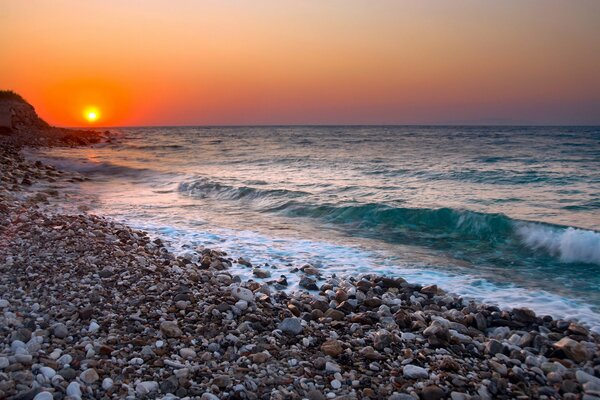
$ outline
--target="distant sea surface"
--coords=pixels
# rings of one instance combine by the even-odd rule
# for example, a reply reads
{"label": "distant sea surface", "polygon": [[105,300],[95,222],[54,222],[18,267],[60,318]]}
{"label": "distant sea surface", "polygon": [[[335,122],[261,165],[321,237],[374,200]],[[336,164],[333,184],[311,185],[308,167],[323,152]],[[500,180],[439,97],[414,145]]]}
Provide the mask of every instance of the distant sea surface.
{"label": "distant sea surface", "polygon": [[[92,212],[108,216],[166,238],[174,250],[184,253],[202,246],[221,249],[271,270],[273,278],[285,275],[295,291],[299,275],[289,270],[308,263],[318,267],[326,274],[353,275],[376,273],[402,277],[413,282],[438,285],[451,292],[504,307],[527,306],[542,314],[577,318],[591,326],[600,327],[600,127],[304,127],[169,127],[112,129],[118,136],[113,142],[89,148],[53,149],[45,155],[57,166],[94,176],[79,189],[94,200]],[[232,272],[251,278],[251,269],[235,264]]]}

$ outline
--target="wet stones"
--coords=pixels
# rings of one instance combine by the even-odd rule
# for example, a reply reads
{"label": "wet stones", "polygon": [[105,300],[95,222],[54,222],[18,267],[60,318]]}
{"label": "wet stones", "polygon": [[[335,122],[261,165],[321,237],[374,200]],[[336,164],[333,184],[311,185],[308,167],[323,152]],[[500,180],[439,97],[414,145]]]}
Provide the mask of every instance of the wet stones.
{"label": "wet stones", "polygon": [[[244,281],[227,270],[234,258],[226,258],[224,253],[194,245],[183,256],[177,256],[144,233],[93,215],[51,215],[39,204],[35,210],[16,199],[4,201],[11,191],[0,188],[0,229],[19,229],[0,236],[0,385],[0,398],[49,398],[205,398],[276,399],[327,398],[442,399],[545,398],[592,399],[599,394],[598,334],[575,322],[535,316],[529,309],[503,310],[495,306],[466,302],[431,285],[412,285],[401,279],[368,274],[359,276],[326,276],[327,272],[308,265],[297,271],[312,291],[285,291],[285,277],[264,282]],[[263,272],[272,272],[267,264],[249,271]]]}
{"label": "wet stones", "polygon": [[243,300],[247,302],[252,302],[254,299],[254,293],[250,290],[246,288],[240,287],[235,287],[231,290],[231,294],[235,297],[240,300]]}
{"label": "wet stones", "polygon": [[516,308],[512,310],[512,311],[514,319],[520,322],[527,323],[531,323],[535,321],[536,317],[535,312],[527,308]]}
{"label": "wet stones", "polygon": [[271,273],[269,271],[259,268],[254,268],[253,271],[253,275],[258,278],[267,278],[271,277]]}
{"label": "wet stones", "polygon": [[565,356],[577,362],[582,362],[587,360],[591,358],[591,355],[586,346],[581,343],[567,337],[564,337],[559,341],[553,344],[554,348],[563,352]]}
{"label": "wet stones", "polygon": [[316,280],[313,279],[306,276],[304,276],[299,280],[299,285],[300,287],[310,291],[316,290],[320,290],[316,284]]}

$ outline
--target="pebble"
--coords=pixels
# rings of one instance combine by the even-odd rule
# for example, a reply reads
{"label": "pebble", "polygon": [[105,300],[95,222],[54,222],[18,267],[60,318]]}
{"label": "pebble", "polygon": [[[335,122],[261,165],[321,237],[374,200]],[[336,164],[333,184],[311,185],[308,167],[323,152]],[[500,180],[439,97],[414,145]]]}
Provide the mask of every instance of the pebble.
{"label": "pebble", "polygon": [[39,369],[39,372],[45,377],[49,379],[51,379],[56,375],[56,371],[52,368],[44,366]]}
{"label": "pebble", "polygon": [[135,387],[135,391],[138,396],[144,396],[154,392],[157,392],[159,390],[159,386],[158,382],[154,381],[145,381],[138,383]]}
{"label": "pebble", "polygon": [[[7,172],[18,174],[18,182],[26,178],[8,164],[5,147],[0,146],[0,230],[9,222],[20,234],[6,237],[0,248],[0,327],[0,398],[113,398],[218,398],[271,399],[378,398],[401,400],[450,398],[454,400],[506,398],[594,398],[600,391],[597,335],[581,324],[537,316],[528,309],[506,310],[453,297],[434,285],[415,285],[400,279],[373,275],[335,276],[307,264],[297,271],[305,290],[286,292],[286,277],[266,282],[244,281],[227,269],[235,258],[220,251],[191,245],[178,255],[165,248],[160,240],[116,222],[81,212],[69,214],[49,213],[53,205],[30,207],[22,201],[32,194],[6,185]],[[270,275],[276,267],[266,264],[253,270],[257,277]],[[42,172],[27,174],[33,184]]]}
{"label": "pebble", "polygon": [[254,301],[255,297],[253,292],[246,288],[238,287],[234,287],[231,292],[233,296],[240,300],[243,300],[247,302],[250,302]]}
{"label": "pebble", "polygon": [[44,391],[39,393],[33,397],[33,400],[53,400],[54,396],[50,393],[46,391]]}
{"label": "pebble", "polygon": [[286,333],[293,335],[297,335],[303,332],[303,327],[299,318],[293,317],[287,317],[278,325],[278,329]]}
{"label": "pebble", "polygon": [[91,384],[95,382],[100,378],[98,374],[95,369],[91,368],[88,368],[80,374],[80,378],[84,383]]}
{"label": "pebble", "polygon": [[429,375],[426,369],[421,367],[410,364],[403,366],[403,375],[408,378],[413,379],[420,379],[427,378],[430,376]]}
{"label": "pebble", "polygon": [[66,389],[66,394],[69,396],[76,398],[81,398],[82,394],[80,384],[77,382],[70,382]]}
{"label": "pebble", "polygon": [[163,322],[160,326],[160,330],[166,337],[171,338],[177,338],[181,336],[182,335],[182,331],[181,330],[176,323],[172,322]]}
{"label": "pebble", "polygon": [[65,324],[61,323],[59,323],[54,326],[53,332],[54,334],[57,338],[63,339],[68,336],[69,332],[68,333],[68,329]]}
{"label": "pebble", "polygon": [[102,386],[103,390],[107,391],[111,389],[113,387],[114,383],[112,379],[107,377],[108,378],[104,378],[102,382]]}

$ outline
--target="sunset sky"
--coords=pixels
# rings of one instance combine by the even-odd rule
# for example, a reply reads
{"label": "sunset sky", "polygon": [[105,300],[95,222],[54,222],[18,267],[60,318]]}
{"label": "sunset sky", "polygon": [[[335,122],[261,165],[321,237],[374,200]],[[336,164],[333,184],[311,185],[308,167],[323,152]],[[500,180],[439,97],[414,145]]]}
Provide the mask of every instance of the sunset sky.
{"label": "sunset sky", "polygon": [[94,109],[97,125],[308,124],[522,124],[600,124],[600,1],[511,0],[507,1],[398,1],[281,1],[162,1],[81,0],[74,1],[0,0],[0,89],[11,89],[23,95],[49,123],[68,126],[86,125],[86,110]]}

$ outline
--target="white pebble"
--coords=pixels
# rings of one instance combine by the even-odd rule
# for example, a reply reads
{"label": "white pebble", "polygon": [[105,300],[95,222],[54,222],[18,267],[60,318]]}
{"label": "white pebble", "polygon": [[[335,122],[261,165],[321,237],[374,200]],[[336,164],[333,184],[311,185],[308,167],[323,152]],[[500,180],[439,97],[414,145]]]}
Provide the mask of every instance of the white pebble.
{"label": "white pebble", "polygon": [[34,400],[53,400],[53,395],[49,392],[44,391],[37,394],[33,399]]}
{"label": "white pebble", "polygon": [[59,359],[58,357],[57,363],[62,366],[69,365],[72,361],[72,356],[68,354],[61,355]]}
{"label": "white pebble", "polygon": [[44,366],[39,369],[39,371],[42,375],[48,379],[52,379],[56,374],[56,371],[53,369],[49,367]]}
{"label": "white pebble", "polygon": [[330,382],[332,388],[338,390],[336,389],[340,389],[342,385],[340,381],[336,379],[335,379]]}
{"label": "white pebble", "polygon": [[112,379],[110,378],[105,378],[102,383],[102,388],[106,391],[112,388],[114,383]]}
{"label": "white pebble", "polygon": [[95,332],[101,327],[96,322],[92,321],[89,326],[88,329],[89,332]]}
{"label": "white pebble", "polygon": [[72,382],[67,386],[66,393],[67,395],[76,398],[81,398],[82,393],[81,391],[80,384],[77,382]]}

